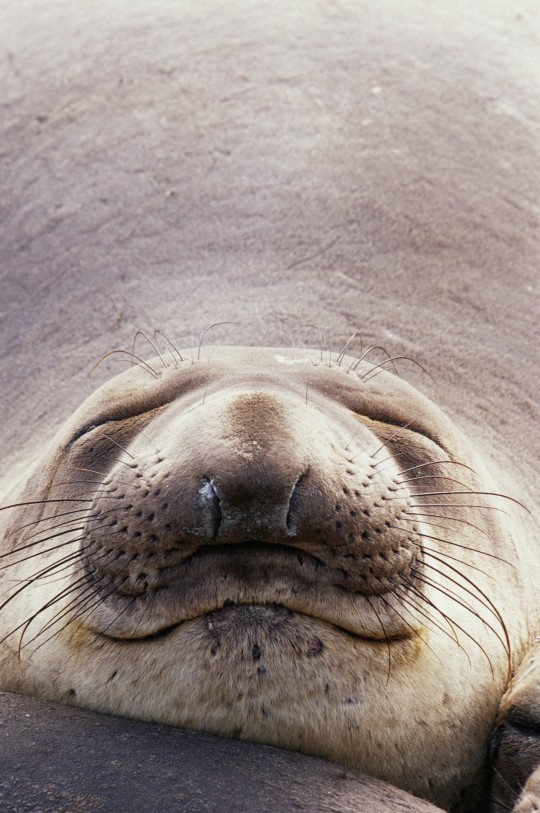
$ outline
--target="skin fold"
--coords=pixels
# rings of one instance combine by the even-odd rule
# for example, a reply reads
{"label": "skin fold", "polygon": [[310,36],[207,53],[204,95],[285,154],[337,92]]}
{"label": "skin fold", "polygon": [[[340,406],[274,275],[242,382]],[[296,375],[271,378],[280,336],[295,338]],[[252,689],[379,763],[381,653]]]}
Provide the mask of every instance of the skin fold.
{"label": "skin fold", "polygon": [[[142,4],[115,0],[101,10],[90,2],[4,2],[0,11],[2,92],[2,263],[0,264],[0,489],[3,506],[31,493],[54,500],[54,489],[74,498],[100,483],[73,483],[75,459],[91,458],[87,423],[68,417],[82,408],[91,425],[101,397],[94,389],[132,364],[128,355],[113,354],[87,378],[90,367],[108,350],[127,348],[137,330],[163,330],[187,354],[193,377],[191,412],[187,396],[129,418],[110,437],[127,442],[144,476],[159,481],[167,467],[139,429],[176,461],[167,481],[190,485],[171,502],[188,518],[191,563],[165,563],[168,540],[180,530],[163,531],[156,555],[163,570],[139,567],[153,531],[130,513],[130,532],[141,534],[115,565],[97,534],[88,535],[88,569],[100,565],[111,586],[131,556],[120,609],[102,602],[93,619],[101,636],[114,617],[142,630],[150,615],[133,598],[171,578],[154,609],[166,622],[186,610],[173,586],[180,572],[194,585],[207,573],[210,587],[224,603],[223,567],[236,584],[234,598],[256,605],[240,588],[240,572],[225,551],[244,552],[243,573],[266,591],[264,606],[280,607],[297,591],[293,622],[280,611],[223,609],[219,618],[205,596],[208,622],[187,621],[194,639],[216,665],[236,629],[239,651],[228,650],[229,681],[219,682],[223,710],[236,704],[235,657],[253,674],[266,667],[268,693],[305,711],[305,725],[288,727],[245,696],[241,722],[224,712],[219,722],[211,696],[216,682],[199,680],[201,662],[189,659],[197,720],[180,701],[175,722],[228,735],[263,739],[316,753],[378,775],[456,810],[529,803],[534,785],[538,566],[538,10],[535,3],[317,3],[311,0],[265,8],[248,0]],[[455,458],[479,472],[445,463],[439,475],[523,502],[530,514],[510,500],[481,497],[481,532],[461,523],[467,548],[482,549],[500,558],[452,549],[467,578],[480,587],[497,609],[447,581],[446,597],[432,584],[420,583],[418,537],[393,549],[379,545],[374,576],[366,562],[338,569],[328,553],[357,531],[344,456],[358,449],[354,476],[370,473],[370,455],[408,453],[412,442],[426,452],[443,437],[428,438],[415,422],[390,442],[386,435],[421,415],[363,413],[370,405],[344,402],[334,377],[325,384],[311,380],[324,371],[350,382],[346,369],[371,346],[413,359],[394,362],[403,378],[442,409],[457,433]],[[167,721],[164,709],[119,671],[104,692],[95,683],[112,677],[91,671],[92,631],[52,628],[31,642],[60,613],[58,600],[4,643],[5,688],[147,719]],[[44,606],[37,592],[61,590],[61,581],[83,573],[73,542],[15,565],[12,548],[49,523],[38,506],[1,513],[2,545],[13,565],[4,568],[5,599],[30,577],[73,552],[63,571],[38,579],[0,612],[8,633]],[[248,364],[248,380],[196,382],[197,370],[210,370],[209,345],[309,349],[310,374],[272,384],[268,356]],[[357,749],[351,729],[316,739],[328,730],[322,675],[337,659],[343,684],[331,692],[335,717],[352,722],[375,670],[379,690],[368,693],[372,710],[384,696],[401,697],[368,725]],[[180,361],[159,333],[155,342],[170,368],[166,374],[155,348],[140,334],[135,355],[152,362],[160,380],[130,369],[124,383],[107,386],[107,406],[118,391],[124,404],[130,376],[148,397],[183,375]],[[455,626],[422,603],[403,612],[412,631],[377,597],[379,618],[365,598],[368,583],[400,590],[399,573],[429,592]],[[107,664],[117,648],[158,682],[156,662],[142,643],[109,641],[99,652]],[[299,703],[276,663],[289,646],[300,664],[296,684],[319,688]],[[404,700],[422,731],[426,724],[445,733],[433,752],[433,742],[396,726]],[[110,442],[99,453],[117,486],[129,457]],[[361,618],[360,682],[348,656],[338,657]],[[459,523],[422,517],[417,532],[448,539]],[[414,669],[441,677],[436,690],[418,689]],[[154,651],[183,637],[177,627],[148,642]],[[186,431],[198,464],[191,468],[176,439]],[[279,650],[266,650],[256,631],[273,627]],[[404,468],[389,460],[379,497]],[[227,445],[226,426],[247,468],[238,476],[239,462]],[[62,597],[65,624],[76,605],[75,592]],[[314,573],[324,574],[324,601],[314,598]],[[211,550],[197,554],[196,541],[216,533]],[[363,596],[347,607],[337,598],[346,589]],[[468,489],[441,479],[429,491]],[[325,555],[312,539],[318,526],[328,543]],[[16,772],[5,777],[11,797],[21,784]],[[225,470],[236,459],[238,493]],[[249,458],[267,460],[257,480]],[[364,382],[372,394],[389,373]],[[368,367],[387,358],[381,350],[366,358]],[[387,539],[404,537],[402,517]],[[114,518],[104,500],[100,503],[103,523]],[[271,514],[275,538],[260,530]],[[376,487],[356,489],[368,503]],[[161,674],[164,697],[174,684]],[[470,788],[460,799],[447,788]],[[362,530],[377,539],[375,521]],[[449,595],[458,588],[465,607]]]}

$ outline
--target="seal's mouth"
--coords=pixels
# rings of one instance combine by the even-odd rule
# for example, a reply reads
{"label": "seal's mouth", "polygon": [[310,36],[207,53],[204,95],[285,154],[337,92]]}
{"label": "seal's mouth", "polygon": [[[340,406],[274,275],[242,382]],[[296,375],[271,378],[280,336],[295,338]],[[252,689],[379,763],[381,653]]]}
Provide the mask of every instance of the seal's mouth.
{"label": "seal's mouth", "polygon": [[267,606],[276,607],[308,618],[314,623],[327,624],[355,638],[386,644],[419,635],[419,622],[404,610],[400,596],[405,588],[402,578],[396,569],[392,573],[387,560],[374,561],[366,555],[360,563],[355,558],[320,556],[290,545],[252,541],[232,544],[202,545],[189,555],[153,570],[141,571],[133,567],[114,590],[110,588],[110,579],[92,574],[102,598],[88,622],[93,631],[110,638],[126,641],[157,640],[165,637],[187,622],[217,614],[226,619],[231,607]]}
{"label": "seal's mouth", "polygon": [[414,635],[412,629],[407,633],[396,633],[385,636],[381,633],[378,637],[368,634],[362,635],[351,631],[339,625],[333,624],[321,618],[291,611],[289,607],[280,604],[260,603],[252,603],[238,604],[227,600],[224,605],[206,614],[185,620],[148,635],[133,635],[129,637],[122,635],[113,635],[106,632],[101,633],[101,637],[128,644],[133,643],[155,642],[164,641],[188,621],[205,620],[209,630],[211,630],[218,625],[225,626],[230,622],[236,621],[237,613],[247,613],[252,617],[254,613],[265,613],[264,621],[268,621],[273,616],[279,616],[284,613],[289,617],[302,615],[306,619],[316,623],[325,623],[352,639],[386,646],[393,643],[399,643],[413,639]]}

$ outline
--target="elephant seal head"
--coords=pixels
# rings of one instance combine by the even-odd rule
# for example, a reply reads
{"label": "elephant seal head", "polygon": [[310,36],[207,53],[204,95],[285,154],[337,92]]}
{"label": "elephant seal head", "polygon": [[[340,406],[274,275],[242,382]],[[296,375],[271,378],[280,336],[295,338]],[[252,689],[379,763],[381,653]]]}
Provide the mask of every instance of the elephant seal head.
{"label": "elephant seal head", "polygon": [[519,559],[524,527],[468,441],[436,406],[381,364],[340,355],[329,362],[311,351],[264,348],[211,348],[133,367],[96,391],[63,427],[2,516],[3,573],[0,618],[0,682],[4,688],[113,713],[267,743],[328,758],[385,779],[448,808],[460,798],[474,801],[484,792],[487,742],[512,663],[527,642],[523,624],[532,593]]}

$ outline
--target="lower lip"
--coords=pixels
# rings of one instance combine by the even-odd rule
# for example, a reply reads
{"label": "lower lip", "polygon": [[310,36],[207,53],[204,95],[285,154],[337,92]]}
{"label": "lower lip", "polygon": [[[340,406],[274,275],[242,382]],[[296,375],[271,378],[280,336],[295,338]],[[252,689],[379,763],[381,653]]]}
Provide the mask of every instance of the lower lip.
{"label": "lower lip", "polygon": [[239,625],[243,628],[247,626],[259,624],[275,628],[285,626],[293,617],[303,617],[307,620],[312,622],[326,625],[356,641],[372,644],[388,646],[389,644],[410,641],[411,635],[395,635],[384,638],[359,634],[336,625],[326,619],[303,614],[278,604],[259,604],[255,603],[243,604],[228,603],[210,611],[179,622],[149,635],[129,636],[119,636],[103,634],[101,636],[111,640],[124,643],[138,643],[151,642],[163,640],[187,623],[195,621],[205,621],[208,630],[212,632],[218,632],[222,629],[228,629],[232,626]]}

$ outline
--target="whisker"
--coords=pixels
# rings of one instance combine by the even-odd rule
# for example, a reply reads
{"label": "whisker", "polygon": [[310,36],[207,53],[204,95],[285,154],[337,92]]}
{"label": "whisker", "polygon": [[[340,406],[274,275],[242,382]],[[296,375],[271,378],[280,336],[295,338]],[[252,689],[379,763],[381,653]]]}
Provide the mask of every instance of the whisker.
{"label": "whisker", "polygon": [[[466,609],[470,611],[486,626],[491,630],[500,642],[506,654],[508,663],[508,675],[511,676],[511,646],[507,628],[501,615],[494,604],[482,590],[475,583],[454,567],[447,562],[440,559],[435,555],[431,553],[431,558],[437,561],[446,568],[451,571],[477,591],[481,599],[474,593],[461,583],[454,579],[445,572],[440,570],[429,564],[430,569],[452,583],[460,589],[465,592],[492,614],[499,624],[504,635],[504,639],[490,623],[477,612],[467,606],[467,602],[464,603],[453,595],[445,592],[447,596]],[[435,583],[431,585],[441,592],[444,592],[440,584]],[[444,591],[454,592],[446,587]]]}
{"label": "whisker", "polygon": [[[504,514],[508,516],[507,512],[500,508],[495,506],[478,504],[446,503],[422,503],[420,504],[411,504],[407,506],[412,509],[429,507],[459,509],[479,509],[496,511]],[[424,496],[414,494],[410,496]],[[387,499],[393,499],[392,497]]]}
{"label": "whisker", "polygon": [[[133,358],[137,358],[134,354],[135,352],[137,338],[140,336],[148,342],[159,357],[165,369],[168,369],[168,365],[166,364],[165,360],[160,351],[157,342],[152,341],[143,331],[139,330],[135,332],[132,342],[132,350],[131,354]],[[133,359],[131,360],[131,366],[133,366]]]}
{"label": "whisker", "polygon": [[[65,610],[61,613],[53,617],[48,623],[41,627],[35,635],[23,645],[22,641],[28,628],[38,614],[26,620],[24,628],[19,639],[19,645],[18,649],[19,653],[25,648],[28,647],[43,634],[53,627],[64,617],[70,613],[72,606],[77,604],[87,591],[85,590],[79,593],[80,583],[84,583],[86,576],[81,576],[76,582],[71,585],[71,589],[63,595],[58,594],[55,602],[67,597],[71,593],[76,593],[75,598],[69,602]],[[49,640],[58,635],[61,630],[57,631],[33,651],[35,652]],[[45,611],[48,607],[44,606],[41,611]],[[17,627],[12,633],[17,631]]]}
{"label": "whisker", "polygon": [[373,367],[372,369],[359,378],[361,382],[367,383],[379,373],[375,373],[376,369],[382,372],[380,368],[389,363],[393,363],[399,360],[406,360],[411,362],[421,370],[435,383],[433,378],[425,367],[411,357],[405,356],[397,356],[386,359]]}
{"label": "whisker", "polygon": [[[50,547],[44,550],[33,553],[15,561],[4,564],[3,568],[6,570],[18,564],[24,563],[34,558],[48,555],[50,553],[63,547],[77,543],[83,540],[86,536],[82,536],[75,539],[70,539],[59,544]],[[28,546],[24,546],[10,554],[3,554],[1,558],[12,555],[19,552],[27,547],[31,547],[31,545]],[[67,532],[73,532],[85,530],[84,528],[78,528],[71,531]],[[53,536],[59,536],[62,534],[57,534]],[[32,545],[38,544],[34,542]]]}
{"label": "whisker", "polygon": [[[395,612],[403,622],[411,631],[434,655],[440,662],[440,659],[429,644],[417,630],[408,622],[406,620],[389,601],[387,601],[383,595],[379,595],[378,597],[386,606],[389,612]],[[413,603],[398,598],[401,607],[407,611],[414,619],[414,616],[411,611],[407,608],[406,604]],[[396,595],[396,588],[393,589],[392,594]],[[379,583],[382,585],[382,580],[378,579]],[[387,685],[389,680],[390,674],[388,674]],[[456,642],[459,647],[459,643],[456,638]],[[441,628],[443,632],[449,633]],[[433,623],[437,623],[431,619]]]}
{"label": "whisker", "polygon": [[[132,607],[136,600],[134,596],[129,602],[129,604],[122,609],[117,615],[113,622],[112,620],[109,625],[102,631],[102,634],[106,634],[107,630],[111,627],[113,623],[117,622],[120,617],[127,611]],[[139,622],[135,628],[135,631],[137,631],[139,627],[141,622]]]}
{"label": "whisker", "polygon": [[[25,579],[23,584],[19,587],[6,599],[0,604],[0,611],[6,607],[13,600],[38,579],[49,571],[58,566],[58,562],[50,565],[39,573],[28,579]],[[75,557],[81,552],[78,551],[74,553],[68,555],[70,556]],[[63,564],[67,558],[66,556],[60,563]],[[0,642],[1,643],[7,639],[3,638]],[[9,637],[11,632],[5,637]]]}
{"label": "whisker", "polygon": [[[500,612],[495,605],[482,589],[464,574],[451,565],[439,559],[432,553],[432,558],[436,559],[441,564],[458,576],[475,590],[481,596],[485,603],[484,606],[491,608],[492,613],[499,622],[503,631],[506,643],[505,648],[510,659],[511,647],[509,634],[505,623]],[[464,590],[474,597],[474,594],[461,584],[456,581],[451,579],[447,574],[441,574],[450,581],[453,581],[460,589]],[[510,670],[510,662],[509,667]]]}
{"label": "whisker", "polygon": [[[498,560],[508,565],[514,569],[516,569],[514,565],[506,560],[494,554],[466,545],[462,545],[458,543],[450,541],[446,539],[428,534],[419,531],[415,531],[415,534],[422,537],[445,544],[462,549]],[[405,534],[409,533],[398,526],[390,525],[387,527],[400,531]],[[474,568],[474,566],[468,563],[468,567]],[[449,554],[441,554],[442,555],[449,556]],[[460,561],[457,558],[456,561]]]}
{"label": "whisker", "polygon": [[[424,583],[429,585],[445,595],[453,601],[461,606],[469,612],[484,621],[476,610],[466,598],[460,597],[457,592],[447,585],[442,586],[439,582],[434,581],[428,574],[423,573],[422,576]],[[424,568],[443,577],[446,575],[430,563],[424,562]],[[476,596],[472,596],[477,602],[484,606]],[[415,571],[415,576],[420,576],[419,571]]]}
{"label": "whisker", "polygon": [[[409,580],[407,582],[407,591],[403,588],[406,598],[399,599],[404,603],[409,603],[415,610],[426,618],[429,625],[434,625],[436,630],[438,630],[457,646],[457,647],[465,656],[470,665],[471,662],[470,657],[460,641],[452,620],[431,601],[425,597],[419,589]],[[437,612],[448,626],[450,631],[437,622],[433,616],[425,612],[421,608],[421,604],[426,605]],[[444,668],[444,662],[432,647],[420,636],[424,644],[433,654]],[[431,632],[435,634],[431,626],[428,626]],[[417,597],[418,601],[414,600],[413,596]]]}
{"label": "whisker", "polygon": [[[116,474],[113,481],[111,471],[107,472],[103,472],[98,470],[86,467],[82,467],[71,465],[70,468],[73,471],[78,471],[96,474],[104,478],[104,482],[111,477],[111,482],[120,483],[126,485],[130,485],[116,479]],[[118,458],[111,458],[109,462],[112,463],[118,463],[124,465],[133,470],[139,468],[139,464],[137,462],[131,463]],[[100,434],[113,442],[128,454],[130,454],[111,438],[102,432]],[[131,454],[130,456],[134,461],[135,459]],[[142,430],[137,430],[142,434]]]}
{"label": "whisker", "polygon": [[317,326],[313,324],[304,324],[306,325],[301,325],[301,327],[309,327],[314,329],[318,332],[320,341],[320,362],[322,365],[323,361],[323,340],[321,331],[318,326]]}
{"label": "whisker", "polygon": [[[402,458],[409,459],[409,455],[408,451],[399,452],[395,450],[391,455],[385,458],[380,461],[371,463],[370,466],[374,469],[379,466],[386,462],[390,461],[397,462],[398,458]],[[380,469],[381,472],[387,469]],[[406,428],[408,424],[401,428]],[[384,445],[388,442],[387,440]],[[387,439],[391,440],[392,438]]]}
{"label": "whisker", "polygon": [[[428,519],[426,520],[439,519],[448,520],[454,522],[460,522],[487,536],[487,534],[485,530],[473,523],[460,517],[457,517],[445,515],[438,515],[420,512],[411,512],[404,510],[401,514],[406,514],[410,516],[418,518],[423,517]],[[401,515],[400,521],[409,522],[417,522],[417,519],[409,519]],[[453,532],[453,529],[448,528],[445,526],[436,526],[430,521],[429,523],[431,527],[440,527]]]}
{"label": "whisker", "polygon": [[180,362],[184,361],[183,357],[175,345],[170,339],[162,330],[156,329],[154,332],[154,338],[157,342],[157,335],[161,336],[164,340],[174,363],[177,369],[178,368],[178,364],[175,359],[174,354],[175,352],[178,357]]}
{"label": "whisker", "polygon": [[83,521],[86,519],[85,514],[88,515],[90,508],[83,508],[46,517],[42,517],[41,519],[19,526],[6,534],[5,539],[7,539],[21,532],[25,529],[42,523],[49,520],[54,520],[66,516],[77,514],[78,516],[64,522],[53,525],[46,528],[37,530],[32,534],[25,537],[26,540],[31,539],[45,531],[47,532],[66,525]]}
{"label": "whisker", "polygon": [[[62,633],[73,621],[73,619],[69,619],[59,630],[57,630],[51,635],[43,641],[33,650],[33,654],[39,651],[40,648],[45,645],[51,640]],[[91,606],[87,614],[88,615],[90,614],[94,606],[99,604],[102,600],[100,591],[94,589],[94,591],[89,598],[84,600],[81,605],[82,607],[96,595],[100,595],[100,597],[95,604]],[[42,634],[41,632],[31,640],[34,640]],[[79,627],[82,626],[83,618]]]}
{"label": "whisker", "polygon": [[401,427],[390,436],[375,452],[370,455],[372,459],[390,442],[398,435],[412,424],[414,420],[408,421],[408,423]]}
{"label": "whisker", "polygon": [[42,505],[71,502],[78,502],[91,503],[93,499],[89,498],[85,499],[79,498],[63,498],[61,499],[46,499],[16,503],[0,507],[0,511],[7,510],[12,508],[25,507],[33,505]]}
{"label": "whisker", "polygon": [[390,356],[387,350],[381,346],[370,346],[359,358],[352,361],[347,370],[348,375],[351,371],[356,371],[359,366],[367,357],[370,353],[376,350],[380,351],[387,357],[385,362],[392,362],[393,369],[397,377],[400,377],[399,373],[393,359]]}
{"label": "whisker", "polygon": [[[480,615],[465,604],[460,601],[453,595],[436,583],[416,572],[414,574],[416,578],[428,586],[436,590],[461,606],[480,620],[485,624],[492,629],[488,622],[485,621]],[[494,672],[493,665],[489,656],[486,651],[471,634],[453,619],[452,622],[463,634],[477,646],[486,658],[488,662],[492,676],[494,677]]]}
{"label": "whisker", "polygon": [[[103,486],[107,491],[111,490],[112,483],[106,483],[102,480],[92,479],[84,479],[82,480],[71,480],[59,481],[55,482],[51,485],[51,489],[61,486],[80,485],[78,484],[86,485],[93,484],[97,484]],[[103,489],[95,489],[93,493],[95,493],[98,491],[103,491]]]}
{"label": "whisker", "polygon": [[[435,542],[441,542],[445,545],[450,545],[454,548],[459,548],[470,551],[472,553],[477,553],[481,556],[486,556],[491,559],[495,559],[499,562],[502,562],[515,570],[517,569],[513,564],[500,556],[498,556],[494,553],[488,553],[488,551],[480,550],[477,548],[473,548],[469,545],[460,545],[459,542],[452,542],[448,539],[444,539],[439,536],[433,536],[430,534],[426,534],[421,531],[415,531],[420,536],[430,539]],[[394,524],[389,527],[399,529]],[[474,565],[469,564],[468,567],[474,567]],[[447,556],[450,555],[446,553],[443,555]]]}
{"label": "whisker", "polygon": [[[432,558],[435,551],[444,559],[440,561],[450,560],[459,564],[463,564],[462,560],[444,551],[437,551],[433,549],[429,548],[425,545],[418,543],[413,543],[419,547],[425,555]],[[487,576],[486,572],[477,566],[467,563],[467,570],[473,570],[479,573],[484,576]]]}
{"label": "whisker", "polygon": [[53,573],[38,577],[38,579],[42,585],[49,585],[57,583],[61,581],[65,581],[65,575],[61,575],[68,571],[77,563],[77,558],[82,562],[83,555],[83,551],[77,551],[65,557],[65,561],[59,562],[59,565]]}
{"label": "whisker", "polygon": [[203,332],[199,341],[197,357],[197,361],[200,361],[200,355],[204,339],[208,332],[212,329],[218,326],[225,325],[229,325],[234,324],[239,325],[242,323],[238,321],[223,321],[221,322],[216,322],[208,326]]}
{"label": "whisker", "polygon": [[[44,630],[51,627],[55,620],[55,618],[44,627],[41,627],[39,631],[27,644],[23,645],[23,639],[29,627],[37,617],[60,601],[79,589],[78,585],[71,584],[57,593],[54,597],[47,602],[35,613],[18,627],[11,631],[11,635],[23,626],[21,634],[19,638],[18,653],[19,661],[22,649],[40,636]],[[38,647],[34,652],[37,651]]]}
{"label": "whisker", "polygon": [[[9,551],[0,555],[0,559],[12,556],[37,545],[40,545],[45,543],[52,539],[68,534],[73,534],[85,530],[85,525],[74,528],[69,528],[47,536],[38,539],[16,547],[11,551]],[[26,561],[37,556],[43,556],[55,549],[54,547],[22,558],[14,562],[10,562],[4,566],[6,568]],[[72,540],[68,540],[68,542],[61,544],[71,544]]]}
{"label": "whisker", "polygon": [[336,362],[340,367],[347,350],[354,340],[355,338],[360,337],[361,346],[360,349],[360,353],[362,353],[362,340],[361,335],[359,331],[355,331],[350,337],[343,347],[337,357]]}
{"label": "whisker", "polygon": [[138,434],[140,434],[146,439],[148,443],[156,453],[158,457],[159,462],[161,462],[162,458],[160,456],[160,452],[157,446],[151,439],[147,433],[142,430],[143,429],[138,428],[137,430]]}
{"label": "whisker", "polygon": [[[90,608],[85,618],[89,615],[95,605],[99,605],[103,599],[101,597],[103,588],[96,585],[94,590],[94,585],[89,584],[89,588],[93,588],[93,592],[88,599],[84,599],[84,601],[79,604],[79,609],[83,606],[95,596],[99,594],[100,598]],[[54,637],[59,634],[74,621],[77,616],[75,616],[74,619],[70,619],[60,630],[58,630],[50,636],[37,647],[35,648],[34,653],[38,651],[45,644]],[[115,578],[113,577],[103,589],[108,589],[109,586],[114,583]],[[84,580],[88,579],[88,575],[84,574],[78,581]],[[43,627],[35,637],[33,641],[43,633]],[[21,650],[22,636],[19,642],[19,656]],[[119,587],[129,578],[127,577],[120,582]],[[50,621],[47,627],[49,629],[52,625]],[[58,615],[53,621],[58,622]],[[84,619],[82,619],[79,628],[80,628]],[[65,594],[69,595],[70,590]],[[85,590],[83,593],[87,592],[89,590]]]}
{"label": "whisker", "polygon": [[[62,618],[71,613],[73,606],[84,606],[88,599],[81,601],[86,593],[90,593],[89,601],[96,595],[102,592],[102,588],[95,584],[90,582],[88,574],[83,572],[83,575],[71,583],[69,592],[65,592],[68,596],[70,591],[78,593],[73,600],[69,602],[62,612],[41,628],[34,638],[27,642],[27,646],[34,640],[53,626],[57,624]],[[83,590],[79,592],[79,586],[87,582],[87,587]],[[105,590],[115,581],[113,576],[106,586]],[[69,623],[74,620],[72,618]]]}
{"label": "whisker", "polygon": [[[419,602],[426,604],[442,617],[444,622],[450,627],[452,634],[443,628],[440,629],[452,641],[465,656],[470,666],[471,664],[471,660],[467,651],[462,645],[455,627],[453,620],[436,605],[433,601],[423,594],[421,590],[410,580],[408,582],[408,588],[414,595],[418,597]],[[442,661],[438,658],[440,663]]]}
{"label": "whisker", "polygon": [[[522,792],[524,788],[522,784],[518,783],[519,787],[518,791],[512,786],[495,766],[495,760],[491,759],[491,768],[494,774],[496,774],[499,780],[504,787],[511,792],[511,795],[517,799],[517,796]],[[492,795],[490,795],[490,801],[492,805],[496,803],[498,806],[503,808],[508,811],[515,811],[515,806],[510,807],[499,799],[497,799]],[[534,808],[531,808],[530,813],[533,813]]]}
{"label": "whisker", "polygon": [[141,358],[126,350],[122,349],[115,349],[102,356],[99,360],[91,369],[87,375],[88,378],[98,366],[109,357],[118,354],[124,354],[129,357],[121,360],[127,363],[129,359],[147,372],[148,372],[157,380],[160,376],[158,372],[150,365]]}
{"label": "whisker", "polygon": [[350,445],[358,435],[365,427],[361,425],[360,425],[351,437],[348,442],[344,449],[346,451],[348,450]]}
{"label": "whisker", "polygon": [[[15,585],[22,590],[34,583],[36,580],[46,579],[49,574],[45,574],[41,576],[35,574],[25,579],[8,579],[9,585],[0,595],[0,601],[4,601],[6,607],[17,594],[13,591]],[[57,572],[50,574],[55,576],[65,570],[70,568],[76,560],[78,554],[74,552],[59,560],[58,565]],[[44,580],[41,584],[49,584],[50,582]],[[65,576],[62,576],[62,581],[65,581]],[[51,583],[57,580],[53,579]]]}
{"label": "whisker", "polygon": [[[454,478],[444,475],[421,475],[405,480],[399,480],[395,479],[394,481],[399,487],[404,486],[407,484],[414,483],[424,479],[431,480],[443,480],[457,484],[468,490],[469,493],[473,493],[473,489],[466,484]],[[416,494],[412,494],[412,496],[417,496]]]}
{"label": "whisker", "polygon": [[[73,466],[72,468],[73,470],[87,472],[96,474],[105,478],[104,482],[111,476],[111,472],[101,472],[97,470],[93,469]],[[127,483],[123,481],[119,480],[114,475],[114,479],[111,479],[111,484],[120,484],[129,487],[133,487],[133,483]],[[119,462],[124,463],[133,469],[138,467],[138,465],[135,466],[125,463],[125,461],[115,460],[111,462]]]}
{"label": "whisker", "polygon": [[[114,458],[109,461],[112,463],[118,463],[124,465],[129,468],[133,470],[139,468],[139,464],[137,462],[133,463],[119,459],[120,458]],[[110,476],[110,474],[109,473],[106,477]]]}
{"label": "whisker", "polygon": [[[495,492],[480,491],[471,489],[466,491],[443,491],[435,492],[411,493],[412,497],[438,496],[461,495],[490,496],[497,497],[508,500],[525,509],[529,514],[531,513],[524,504],[513,498],[507,495]],[[465,507],[480,507],[493,508],[493,506],[478,506],[462,506]],[[461,504],[455,504],[461,506]]]}
{"label": "whisker", "polygon": [[[409,604],[418,613],[437,629],[448,637],[460,647],[458,636],[448,618],[433,604],[433,608],[436,609],[450,627],[451,633],[435,620],[422,606],[422,604],[431,604],[431,602],[426,602],[421,594],[409,579],[404,586],[398,585],[394,590],[402,596],[398,598],[400,602],[414,618],[414,613],[405,605]],[[415,601],[409,592],[414,590],[414,595],[422,597],[422,601]],[[429,647],[432,652],[433,648]]]}
{"label": "whisker", "polygon": [[366,596],[368,602],[370,606],[377,618],[383,632],[384,638],[386,643],[388,654],[388,662],[387,685],[388,685],[390,679],[391,671],[391,651],[389,637],[386,630],[379,613],[373,605],[371,601],[370,596]]}
{"label": "whisker", "polygon": [[127,451],[127,449],[110,436],[103,432],[98,433],[103,437],[104,437],[112,443],[119,448],[132,459],[135,460],[135,458],[131,453]]}
{"label": "whisker", "polygon": [[[90,529],[92,523],[99,518],[99,513],[89,514],[90,509],[86,509],[84,514],[46,528],[40,528],[32,534],[24,537],[23,542],[27,543],[31,540],[39,537],[32,545],[47,541],[51,536],[39,536],[44,533],[48,534],[60,527],[71,526],[77,523],[85,523],[86,528]],[[11,554],[19,550],[23,549],[23,546],[19,545],[12,548]],[[65,532],[72,532],[77,529],[69,528]]]}
{"label": "whisker", "polygon": [[[432,651],[430,647],[419,632],[409,623],[391,602],[386,599],[384,595],[379,595],[378,597],[385,605],[390,613],[392,612],[396,614],[411,631],[418,638]],[[407,600],[398,598],[399,604],[402,609],[405,609],[414,619],[414,616],[411,611],[405,606],[410,602]],[[391,595],[396,595],[397,588],[393,588]],[[384,585],[381,579],[376,579],[383,588]]]}
{"label": "whisker", "polygon": [[[397,477],[415,470],[429,466],[435,465],[450,464],[457,465],[467,469],[477,476],[477,472],[469,466],[459,461],[448,459],[444,459],[440,460],[432,461],[426,463],[422,463],[408,468],[398,473]],[[386,458],[389,459],[394,459],[392,458]]]}

